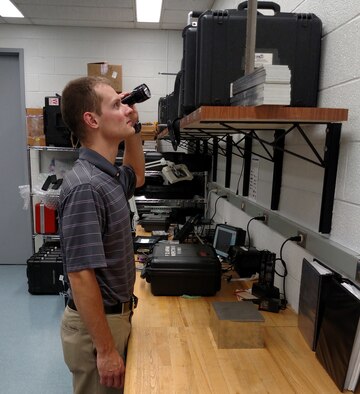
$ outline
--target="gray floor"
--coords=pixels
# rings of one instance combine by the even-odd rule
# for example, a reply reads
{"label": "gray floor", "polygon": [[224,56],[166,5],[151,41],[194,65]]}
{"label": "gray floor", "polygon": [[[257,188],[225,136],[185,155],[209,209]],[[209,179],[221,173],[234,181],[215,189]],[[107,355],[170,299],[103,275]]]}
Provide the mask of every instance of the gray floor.
{"label": "gray floor", "polygon": [[63,360],[59,332],[59,324],[64,306],[63,298],[59,296],[35,296],[28,293],[27,288],[26,265],[0,265],[0,393],[5,394],[72,394],[71,381],[71,376]]}

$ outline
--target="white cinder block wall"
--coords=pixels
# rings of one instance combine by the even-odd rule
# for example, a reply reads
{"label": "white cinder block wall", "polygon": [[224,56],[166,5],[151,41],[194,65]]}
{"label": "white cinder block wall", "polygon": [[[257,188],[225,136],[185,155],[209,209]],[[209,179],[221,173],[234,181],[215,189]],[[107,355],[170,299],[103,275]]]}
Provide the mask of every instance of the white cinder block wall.
{"label": "white cinder block wall", "polygon": [[59,27],[12,25],[0,24],[0,47],[7,48],[23,48],[25,60],[25,75],[26,107],[42,107],[44,103],[44,97],[61,93],[68,80],[87,74],[87,63],[107,61],[111,64],[123,64],[123,91],[130,91],[136,86],[142,83],[147,83],[152,93],[152,98],[138,106],[141,122],[153,122],[157,120],[158,107],[158,98],[173,91],[175,77],[162,75],[158,73],[175,73],[179,71],[182,54],[182,42],[181,31],[147,30],[96,28]]}
{"label": "white cinder block wall", "polygon": [[[332,0],[324,2],[320,0],[277,0],[282,12],[313,13],[322,20],[323,30],[320,76],[319,107],[349,108],[349,121],[343,123],[332,229],[330,236],[331,240],[360,254],[360,118],[359,114],[360,92],[360,59],[358,55],[360,48],[360,3],[355,0],[342,3]],[[323,169],[285,154],[279,213],[311,230],[318,231],[320,211]],[[303,249],[289,241],[282,252],[289,271],[286,284],[286,294],[290,304],[297,312],[298,306],[302,259],[312,257]],[[253,221],[250,225],[252,244],[261,249],[268,249],[279,254],[279,250],[284,238],[260,223]],[[245,228],[250,217],[224,200],[220,200],[217,205],[217,213],[215,219],[219,222],[225,222]],[[260,159],[257,201],[260,205],[270,208],[272,165]],[[305,129],[320,152],[324,141],[324,128],[316,127]],[[287,147],[305,154],[308,150],[299,136],[293,135],[286,138]],[[235,192],[241,168],[241,159],[233,159],[232,178],[230,189]],[[213,9],[236,8],[240,1],[228,0],[216,0]],[[224,185],[225,173],[225,163],[219,163],[218,179],[219,185]],[[281,288],[281,281],[278,277],[275,284]],[[215,199],[214,194],[211,202],[213,210]],[[242,179],[240,185],[240,194],[242,183]]]}
{"label": "white cinder block wall", "polygon": [[[174,77],[160,76],[159,72],[178,72],[182,55],[182,40],[180,31],[168,31],[86,28],[18,26],[0,24],[0,48],[24,48],[25,59],[26,107],[43,107],[45,96],[60,92],[70,79],[86,74],[86,63],[106,60],[110,63],[123,65],[124,90],[129,90],[143,82],[148,84],[153,94],[153,99],[138,106],[142,122],[157,120],[157,98],[173,91]],[[323,21],[323,28],[320,92],[318,105],[325,107],[343,107],[349,109],[349,121],[343,124],[341,146],[331,240],[360,253],[360,144],[360,120],[358,109],[360,101],[360,62],[359,58],[360,2],[353,0],[342,2],[331,0],[278,0],[282,10],[288,12],[313,12]],[[310,229],[317,231],[322,183],[322,170],[285,154],[280,213]],[[296,311],[298,306],[301,262],[304,257],[312,258],[305,250],[289,242],[284,249],[284,257],[287,263],[289,274],[287,281],[287,298]],[[260,249],[265,248],[278,253],[284,238],[260,223],[253,221],[250,226],[252,243]],[[245,227],[250,218],[225,201],[220,199],[217,208],[216,221]],[[257,197],[259,203],[266,207],[271,203],[269,194],[273,165],[260,160],[258,192]],[[233,162],[231,190],[236,191],[242,161],[236,158]],[[302,152],[307,149],[299,137],[295,135],[287,138],[288,146]],[[228,0],[216,0],[213,9],[236,8],[240,1]],[[309,131],[319,148],[323,145],[324,130],[314,128]],[[219,184],[224,184],[224,163],[219,163]],[[213,210],[215,199],[210,202]],[[282,287],[278,279],[276,285]]]}

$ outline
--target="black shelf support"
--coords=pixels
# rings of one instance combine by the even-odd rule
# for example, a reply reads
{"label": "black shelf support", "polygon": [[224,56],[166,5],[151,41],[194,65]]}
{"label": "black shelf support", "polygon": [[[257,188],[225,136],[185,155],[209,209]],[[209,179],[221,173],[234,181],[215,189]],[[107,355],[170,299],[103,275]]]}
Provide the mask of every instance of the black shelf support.
{"label": "black shelf support", "polygon": [[336,181],[338,160],[339,156],[339,147],[341,131],[341,124],[337,123],[332,123],[327,125],[326,134],[324,160],[324,168],[325,168],[323,185],[321,209],[319,225],[319,232],[322,233],[327,234],[331,231],[332,215],[334,200]]}
{"label": "black shelf support", "polygon": [[243,196],[248,196],[249,194],[250,174],[251,168],[251,163],[252,143],[253,139],[251,135],[247,134],[245,137],[244,152],[244,168],[243,189]]}
{"label": "black shelf support", "polygon": [[272,193],[271,200],[271,210],[278,210],[280,198],[280,194],[282,178],[283,160],[284,155],[285,139],[285,130],[275,130],[274,137],[274,141],[273,164],[274,164],[273,171]]}
{"label": "black shelf support", "polygon": [[218,153],[218,137],[214,137],[213,140],[213,150],[212,148],[213,153],[213,157],[212,174],[212,178],[213,182],[216,182],[217,178],[217,171]]}
{"label": "black shelf support", "polygon": [[230,187],[231,177],[232,156],[232,153],[233,139],[231,135],[227,135],[226,138],[226,164],[225,183],[225,187],[228,188]]}

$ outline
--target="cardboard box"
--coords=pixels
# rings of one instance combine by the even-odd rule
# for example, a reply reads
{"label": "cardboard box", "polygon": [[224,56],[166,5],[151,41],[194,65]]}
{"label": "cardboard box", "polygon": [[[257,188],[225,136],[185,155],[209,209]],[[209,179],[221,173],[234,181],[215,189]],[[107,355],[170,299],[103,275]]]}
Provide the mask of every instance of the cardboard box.
{"label": "cardboard box", "polygon": [[155,140],[156,132],[156,125],[157,124],[148,122],[149,123],[142,123],[141,136],[143,141],[144,140]]}
{"label": "cardboard box", "polygon": [[43,109],[44,108],[26,108],[26,117],[27,133],[28,137],[39,137],[44,135]]}
{"label": "cardboard box", "polygon": [[100,76],[105,77],[109,79],[114,90],[119,93],[122,92],[122,65],[111,65],[106,62],[101,62],[97,63],[87,63],[87,72],[88,76]]}

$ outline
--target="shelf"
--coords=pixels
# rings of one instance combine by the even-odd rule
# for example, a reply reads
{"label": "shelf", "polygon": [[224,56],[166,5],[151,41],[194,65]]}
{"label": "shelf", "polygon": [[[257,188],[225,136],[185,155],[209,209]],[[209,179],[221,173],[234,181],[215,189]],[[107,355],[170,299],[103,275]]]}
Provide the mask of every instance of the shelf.
{"label": "shelf", "polygon": [[[251,162],[251,156],[255,155],[274,163],[271,202],[271,210],[277,210],[279,205],[284,153],[290,154],[298,158],[324,168],[324,173],[322,199],[319,228],[319,232],[326,234],[330,233],[334,198],[341,129],[341,122],[348,120],[348,110],[341,108],[289,107],[274,105],[248,107],[203,106],[178,121],[174,121],[169,131],[166,127],[157,137],[171,139],[174,149],[185,141],[200,140],[204,141],[204,151],[211,147],[213,159],[213,176],[212,181],[216,182],[217,165],[218,155],[226,156],[225,189],[230,187],[232,159],[233,154],[244,159],[244,167],[243,196],[249,196],[249,189]],[[310,149],[313,156],[309,157],[290,150],[285,147],[285,138],[291,132],[299,132]],[[325,141],[323,151],[319,152],[301,126],[315,124],[325,125]],[[260,130],[268,130],[273,132],[270,141],[257,133]],[[255,153],[252,148],[253,140],[257,141],[264,150]],[[243,135],[238,142],[234,143],[232,135]],[[218,142],[225,142],[225,147]]]}
{"label": "shelf", "polygon": [[[267,106],[241,107],[205,106],[199,108],[181,120],[180,125],[180,130],[197,129],[201,129],[205,128],[216,134],[219,131],[231,132],[236,133],[238,129],[266,129],[283,128],[286,124],[290,125],[296,123],[322,124],[346,121],[348,118],[348,110],[346,109],[299,107]],[[227,128],[226,124],[230,124],[234,130]]]}
{"label": "shelf", "polygon": [[29,150],[42,151],[47,151],[66,152],[76,152],[79,150],[78,148],[66,147],[45,146],[30,146],[29,144],[28,148]]}

